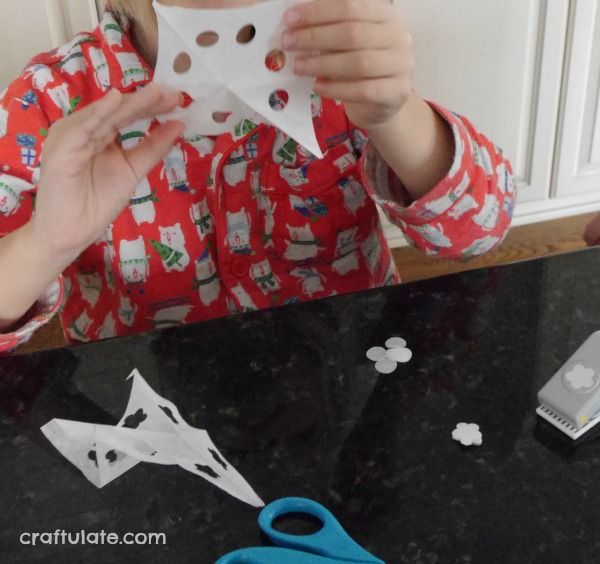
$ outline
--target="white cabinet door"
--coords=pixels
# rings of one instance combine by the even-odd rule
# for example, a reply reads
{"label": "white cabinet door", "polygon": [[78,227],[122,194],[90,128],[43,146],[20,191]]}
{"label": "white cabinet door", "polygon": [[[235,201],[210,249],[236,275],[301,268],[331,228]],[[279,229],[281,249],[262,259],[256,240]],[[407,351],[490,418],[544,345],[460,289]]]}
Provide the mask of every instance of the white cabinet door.
{"label": "white cabinet door", "polygon": [[573,4],[572,24],[570,29],[571,47],[567,63],[567,78],[561,126],[561,137],[557,152],[558,169],[555,190],[557,196],[561,198],[569,198],[577,195],[591,201],[600,202],[600,0],[579,0]]}
{"label": "white cabinet door", "polygon": [[98,22],[97,11],[97,6],[95,0],[44,0],[49,17],[53,17],[59,26],[59,32],[54,37],[55,44],[59,45],[65,43],[78,32],[89,31],[96,27]]}
{"label": "white cabinet door", "polygon": [[417,59],[416,87],[422,96],[436,100],[469,118],[505,152],[512,162],[518,179],[520,202],[543,199],[549,196],[549,192],[568,14],[568,0],[427,0],[395,0],[406,16],[416,41]]}
{"label": "white cabinet door", "polygon": [[0,51],[1,55],[0,70],[0,90],[7,86],[9,82],[19,75],[30,58],[39,53],[47,51],[67,41],[77,32],[92,29],[98,24],[95,0],[0,0]]}
{"label": "white cabinet door", "polygon": [[[529,204],[549,199],[563,65],[568,23],[569,0],[476,0],[394,0],[405,16],[415,40],[417,63],[415,86],[421,96],[438,101],[447,107],[466,116],[501,148],[511,161],[517,178],[519,199],[516,214],[529,211]],[[385,231],[393,245],[401,243],[402,236],[388,224]]]}

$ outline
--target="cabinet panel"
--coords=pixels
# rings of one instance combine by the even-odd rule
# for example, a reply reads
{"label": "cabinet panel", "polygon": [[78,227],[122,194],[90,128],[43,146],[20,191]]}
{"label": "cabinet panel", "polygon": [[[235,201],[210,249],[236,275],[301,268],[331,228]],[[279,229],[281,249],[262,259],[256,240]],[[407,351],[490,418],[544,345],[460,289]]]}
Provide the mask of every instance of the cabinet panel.
{"label": "cabinet panel", "polygon": [[63,11],[65,15],[66,25],[67,31],[69,38],[75,34],[82,31],[88,31],[94,29],[98,24],[98,19],[97,8],[95,0],[63,0]]}
{"label": "cabinet panel", "polygon": [[546,198],[549,193],[554,136],[560,93],[560,85],[567,25],[568,0],[504,0],[454,0],[448,3],[437,0],[398,0],[397,4],[405,14],[416,41],[418,62],[416,85],[421,95],[438,100],[452,109],[467,116],[505,151],[513,163],[519,182],[520,201]]}
{"label": "cabinet panel", "polygon": [[[476,126],[502,148],[513,164],[518,184],[519,204],[549,200],[561,87],[561,83],[568,24],[569,0],[454,0],[450,2],[438,0],[396,0],[395,4],[401,9],[415,38],[417,58],[416,88],[421,96],[436,100],[453,110],[470,118]],[[392,244],[401,243],[402,235],[388,224],[385,229]]]}
{"label": "cabinet panel", "polygon": [[594,130],[594,136],[592,148],[592,162],[596,163],[600,163],[600,86],[599,88],[597,97],[596,112],[596,118]]}
{"label": "cabinet panel", "polygon": [[557,153],[558,168],[555,192],[558,197],[566,197],[580,194],[592,196],[597,195],[596,199],[600,202],[600,0],[580,0],[572,6],[572,23],[570,31],[572,45],[567,62],[567,77],[561,125],[561,135]]}

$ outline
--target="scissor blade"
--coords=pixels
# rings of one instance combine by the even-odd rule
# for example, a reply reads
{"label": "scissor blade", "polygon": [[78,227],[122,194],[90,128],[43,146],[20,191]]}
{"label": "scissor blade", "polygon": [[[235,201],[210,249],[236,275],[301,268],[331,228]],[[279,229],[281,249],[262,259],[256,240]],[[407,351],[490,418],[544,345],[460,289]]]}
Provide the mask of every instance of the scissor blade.
{"label": "scissor blade", "polygon": [[272,547],[255,547],[242,549],[232,552],[220,558],[215,564],[323,564],[350,564],[349,561],[320,556],[304,552],[288,549]]}

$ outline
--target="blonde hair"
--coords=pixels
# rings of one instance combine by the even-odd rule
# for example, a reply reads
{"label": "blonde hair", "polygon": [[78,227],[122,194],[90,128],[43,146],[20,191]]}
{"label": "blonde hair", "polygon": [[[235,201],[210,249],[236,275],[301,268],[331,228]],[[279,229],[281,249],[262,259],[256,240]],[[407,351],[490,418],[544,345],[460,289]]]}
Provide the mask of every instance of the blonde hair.
{"label": "blonde hair", "polygon": [[152,0],[108,0],[107,3],[109,8],[118,15],[123,16],[135,20],[146,33],[156,32],[157,26],[155,13],[152,7]]}

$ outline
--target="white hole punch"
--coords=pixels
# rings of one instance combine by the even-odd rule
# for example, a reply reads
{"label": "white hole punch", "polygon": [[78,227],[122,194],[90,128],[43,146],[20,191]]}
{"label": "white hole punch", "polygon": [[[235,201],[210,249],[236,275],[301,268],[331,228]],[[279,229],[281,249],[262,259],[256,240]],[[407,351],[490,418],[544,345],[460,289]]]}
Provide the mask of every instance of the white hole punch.
{"label": "white hole punch", "polygon": [[540,405],[536,410],[537,414],[574,440],[588,432],[600,422],[600,331],[596,331],[579,348],[542,388],[538,393],[538,398]]}

